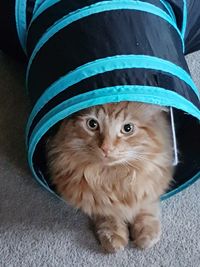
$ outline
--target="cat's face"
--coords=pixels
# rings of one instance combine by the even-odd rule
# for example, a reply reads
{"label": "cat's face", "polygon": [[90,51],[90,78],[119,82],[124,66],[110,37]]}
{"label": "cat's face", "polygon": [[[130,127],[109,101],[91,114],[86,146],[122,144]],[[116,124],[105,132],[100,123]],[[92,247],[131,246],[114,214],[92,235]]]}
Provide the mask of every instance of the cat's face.
{"label": "cat's face", "polygon": [[63,145],[66,145],[66,149],[79,156],[80,160],[84,159],[88,162],[100,163],[106,166],[112,166],[117,164],[128,165],[134,162],[140,161],[148,157],[160,149],[161,144],[159,142],[158,133],[159,123],[156,122],[162,111],[157,107],[140,103],[122,102],[117,104],[109,104],[93,107],[80,112],[75,116],[70,119],[65,120],[62,128],[63,140]]}

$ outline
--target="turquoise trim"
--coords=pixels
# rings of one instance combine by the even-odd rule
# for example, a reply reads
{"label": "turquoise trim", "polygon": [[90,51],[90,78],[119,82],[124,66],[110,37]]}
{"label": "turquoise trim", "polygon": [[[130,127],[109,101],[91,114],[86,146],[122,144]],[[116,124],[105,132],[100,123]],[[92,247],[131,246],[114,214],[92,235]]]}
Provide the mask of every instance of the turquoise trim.
{"label": "turquoise trim", "polygon": [[30,163],[29,161],[29,165],[34,177],[39,184],[48,191],[60,200],[66,202],[63,198],[62,198],[56,193],[52,190],[51,189],[48,184],[44,178],[42,174],[40,174],[41,176],[41,178],[38,177],[33,167],[34,166],[30,164]]}
{"label": "turquoise trim", "polygon": [[[47,0],[35,0],[35,2],[33,12],[33,16],[35,16],[35,14],[40,6]],[[32,18],[33,18],[33,17],[32,16]]]}
{"label": "turquoise trim", "polygon": [[170,15],[172,17],[170,18],[174,18],[173,19],[176,24],[176,17],[174,12],[170,4],[170,3],[165,0],[160,0],[160,1],[166,9]]}
{"label": "turquoise trim", "polygon": [[187,0],[183,0],[183,17],[182,28],[181,32],[183,41],[185,37],[185,35],[187,24],[187,14],[188,16],[187,11]]}
{"label": "turquoise trim", "polygon": [[26,14],[26,10],[27,0],[16,0],[15,5],[15,15],[16,27],[19,40],[22,48],[25,54],[26,54],[26,37],[27,31]]}
{"label": "turquoise trim", "polygon": [[[160,198],[160,201],[162,201],[166,200],[171,197],[177,194],[186,189],[190,186],[196,182],[200,179],[200,173],[199,171],[196,175],[189,180],[183,184],[167,193],[163,194]],[[37,175],[33,167],[33,163],[32,165],[30,161],[29,164],[29,165],[34,176],[34,177],[39,184],[48,191],[61,201],[66,202],[65,200],[58,195],[55,191],[51,190],[49,186],[44,178],[42,174],[40,174],[42,178],[40,179]]]}
{"label": "turquoise trim", "polygon": [[74,97],[63,102],[55,107],[44,116],[38,123],[35,127],[31,135],[29,143],[29,154],[32,156],[36,145],[43,135],[55,124],[59,121],[72,114],[80,110],[96,105],[114,102],[127,101],[136,101],[159,105],[164,106],[169,106],[174,107],[190,114],[200,120],[200,110],[196,107],[190,102],[183,97],[172,91],[167,90],[163,88],[157,87],[148,86],[130,85],[120,86],[108,87],[88,92]]}
{"label": "turquoise trim", "polygon": [[[30,23],[31,25],[33,21],[42,13],[47,9],[52,6],[61,1],[61,0],[36,0],[37,3],[38,1],[37,7],[36,9],[34,6],[34,13]],[[35,4],[36,6],[36,3]]]}
{"label": "turquoise trim", "polygon": [[[28,148],[28,161],[31,169],[37,181],[49,191],[57,196],[48,186],[46,182],[40,179],[35,172],[32,160],[35,149],[38,143],[41,139],[44,134],[54,125],[59,121],[63,119],[73,113],[80,110],[91,106],[113,102],[128,101],[137,101],[159,105],[167,106],[171,106],[182,110],[192,115],[200,120],[200,111],[190,102],[176,93],[167,90],[163,88],[154,87],[146,86],[118,86],[114,87],[110,87],[97,90],[75,97],[62,103],[56,107],[46,114],[36,126],[31,136],[30,140],[30,144]],[[184,184],[180,187],[164,195],[161,199],[163,200],[184,189],[199,178],[199,174],[191,180]]]}
{"label": "turquoise trim", "polygon": [[140,11],[147,12],[160,17],[166,21],[174,27],[178,33],[182,41],[184,51],[184,42],[182,38],[181,34],[176,24],[170,16],[165,12],[161,9],[151,4],[143,2],[137,1],[123,0],[113,0],[111,1],[107,1],[99,2],[90,6],[88,6],[70,13],[59,20],[46,30],[42,37],[40,38],[31,55],[28,63],[27,70],[27,74],[26,81],[28,78],[29,72],[33,61],[35,57],[39,51],[50,38],[51,38],[58,32],[65,27],[76,21],[88,16],[94,14],[106,11],[122,9],[127,9]]}
{"label": "turquoise trim", "polygon": [[178,187],[179,188],[176,188],[169,192],[164,194],[164,195],[161,196],[160,200],[162,201],[167,199],[173,196],[178,193],[187,188],[197,181],[198,180],[200,179],[200,173],[199,171],[196,175],[186,182]]}
{"label": "turquoise trim", "polygon": [[73,71],[70,72],[56,81],[49,87],[45,91],[41,97],[39,98],[30,115],[27,126],[27,134],[34,118],[44,105],[58,94],[69,87],[89,77],[102,73],[118,69],[135,68],[144,68],[157,70],[165,72],[177,77],[187,83],[194,91],[199,98],[199,92],[189,74],[184,70],[178,66],[168,61],[158,58],[150,56],[138,55],[120,55],[96,60],[88,63],[79,67]]}
{"label": "turquoise trim", "polygon": [[[42,120],[38,123],[33,132],[30,139],[30,144],[28,150],[28,161],[31,169],[37,181],[50,192],[60,198],[55,192],[51,190],[43,178],[43,180],[40,179],[35,172],[32,160],[35,149],[37,144],[45,133],[54,125],[59,121],[63,119],[73,113],[81,109],[100,104],[111,103],[109,102],[132,101],[139,101],[154,104],[168,106],[172,106],[176,108],[181,109],[186,112],[200,119],[200,112],[195,106],[185,99],[176,93],[171,91],[167,91],[163,88],[152,87],[148,86],[115,86],[117,87],[105,88],[101,89],[80,95],[73,98],[64,102],[52,110],[42,118]],[[168,198],[184,189],[193,183],[199,178],[199,173],[189,181],[182,185],[178,188],[168,193],[164,194],[160,199],[163,200]]]}
{"label": "turquoise trim", "polygon": [[[54,5],[60,1],[62,0],[36,0],[33,12],[33,15],[30,22],[28,27],[27,32],[28,33],[30,28],[34,20],[47,9]],[[26,44],[27,42],[27,38],[26,38],[25,42]],[[27,35],[26,37],[28,36],[28,34]]]}

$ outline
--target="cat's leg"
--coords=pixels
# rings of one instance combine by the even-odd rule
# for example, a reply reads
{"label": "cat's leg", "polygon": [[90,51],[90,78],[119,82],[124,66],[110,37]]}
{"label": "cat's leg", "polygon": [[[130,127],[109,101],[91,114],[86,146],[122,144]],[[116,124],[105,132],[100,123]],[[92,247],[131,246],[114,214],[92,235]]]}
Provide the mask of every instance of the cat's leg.
{"label": "cat's leg", "polygon": [[116,218],[109,216],[111,217],[96,216],[93,220],[95,225],[95,229],[100,242],[104,250],[108,252],[115,252],[119,250],[121,250],[128,244],[129,236],[128,227],[126,223],[120,219]]}
{"label": "cat's leg", "polygon": [[149,248],[153,246],[155,244],[160,240],[161,232],[161,228],[159,207],[159,203],[155,201],[155,203],[148,204],[141,208],[137,215],[135,217],[133,224],[130,225],[130,234],[135,246],[142,249]]}

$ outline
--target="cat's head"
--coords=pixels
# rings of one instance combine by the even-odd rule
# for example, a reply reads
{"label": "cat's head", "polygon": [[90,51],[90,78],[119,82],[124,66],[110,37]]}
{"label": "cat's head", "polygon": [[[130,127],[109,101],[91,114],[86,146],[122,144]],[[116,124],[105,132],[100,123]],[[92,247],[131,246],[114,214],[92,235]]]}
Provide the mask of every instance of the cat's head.
{"label": "cat's head", "polygon": [[122,102],[95,106],[82,111],[81,111],[70,118],[64,120],[57,136],[57,145],[62,146],[62,150],[77,156],[77,160],[81,162],[99,163],[105,166],[111,166],[120,164],[124,165],[128,165],[146,158],[150,159],[154,155],[164,150],[164,139],[169,138],[168,133],[167,124],[163,114],[163,109],[157,106],[134,102]]}

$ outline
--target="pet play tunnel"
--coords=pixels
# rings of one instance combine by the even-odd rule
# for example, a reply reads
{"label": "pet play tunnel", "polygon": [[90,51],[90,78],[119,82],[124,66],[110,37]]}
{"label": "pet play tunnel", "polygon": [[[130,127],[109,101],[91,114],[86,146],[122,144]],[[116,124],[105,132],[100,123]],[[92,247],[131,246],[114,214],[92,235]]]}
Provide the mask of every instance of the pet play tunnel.
{"label": "pet play tunnel", "polygon": [[177,140],[180,153],[175,175],[175,183],[162,198],[166,198],[182,190],[198,179],[200,175],[200,109],[199,93],[190,75],[184,55],[200,49],[200,0],[110,0],[106,1],[90,0],[0,0],[0,23],[1,49],[10,54],[27,62],[27,72],[26,79],[27,89],[33,108],[28,121],[26,134],[29,165],[36,179],[47,189],[54,192],[47,175],[45,156],[45,141],[50,131],[64,118],[82,109],[95,105],[123,101],[138,101],[171,107],[173,107]]}

